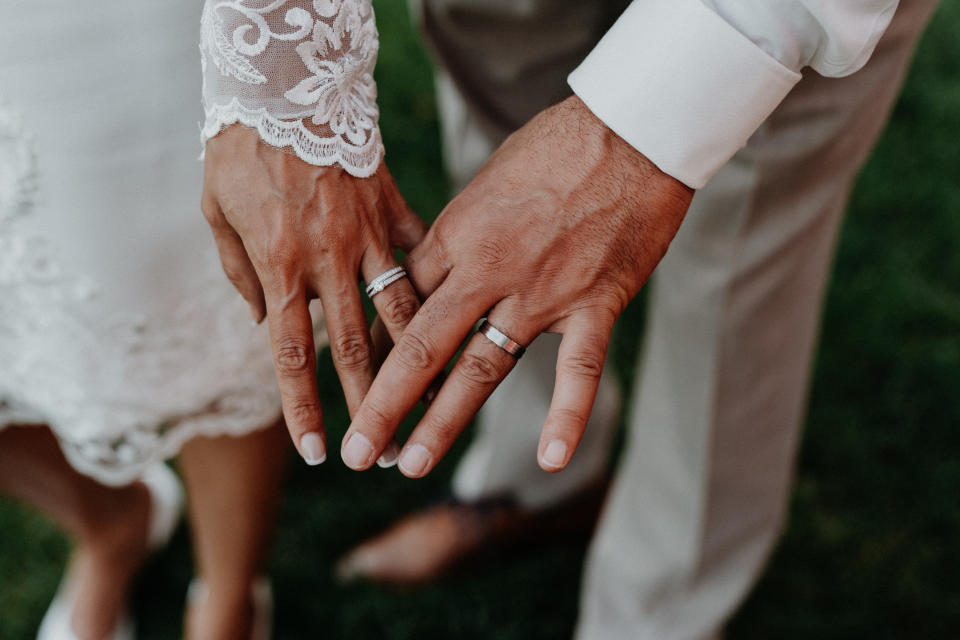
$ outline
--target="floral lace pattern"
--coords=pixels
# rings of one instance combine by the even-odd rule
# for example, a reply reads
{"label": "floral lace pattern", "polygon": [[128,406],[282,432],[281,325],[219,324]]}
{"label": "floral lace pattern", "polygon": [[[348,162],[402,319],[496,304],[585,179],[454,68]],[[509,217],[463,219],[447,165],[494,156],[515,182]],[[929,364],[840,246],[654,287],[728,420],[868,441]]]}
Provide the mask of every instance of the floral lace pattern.
{"label": "floral lace pattern", "polygon": [[321,166],[338,164],[353,175],[364,178],[374,173],[383,155],[373,75],[379,44],[371,0],[206,0],[201,21],[201,54],[203,67],[205,120],[201,134],[203,143],[234,122],[257,129],[262,139],[273,146],[289,147],[304,161]]}

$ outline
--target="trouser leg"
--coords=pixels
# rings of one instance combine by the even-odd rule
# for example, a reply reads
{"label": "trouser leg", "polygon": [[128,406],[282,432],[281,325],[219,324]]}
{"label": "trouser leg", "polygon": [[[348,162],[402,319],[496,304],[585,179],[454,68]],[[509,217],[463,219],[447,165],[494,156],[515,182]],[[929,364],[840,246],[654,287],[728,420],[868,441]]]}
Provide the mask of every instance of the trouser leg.
{"label": "trouser leg", "polygon": [[448,72],[439,67],[435,74],[435,83],[440,124],[444,166],[451,183],[453,194],[459,193],[473,178],[482,166],[503,140],[502,136],[487,131],[480,123],[478,116],[458,89]]}
{"label": "trouser leg", "polygon": [[826,79],[809,73],[750,141],[696,196],[679,234],[655,274],[641,372],[634,390],[636,405],[628,423],[629,441],[588,557],[577,637],[588,640],[648,638],[662,640],[714,637],[756,581],[780,532],[786,509],[823,296],[838,228],[851,184],[888,118],[914,47],[934,2],[904,3],[866,68],[845,79]]}

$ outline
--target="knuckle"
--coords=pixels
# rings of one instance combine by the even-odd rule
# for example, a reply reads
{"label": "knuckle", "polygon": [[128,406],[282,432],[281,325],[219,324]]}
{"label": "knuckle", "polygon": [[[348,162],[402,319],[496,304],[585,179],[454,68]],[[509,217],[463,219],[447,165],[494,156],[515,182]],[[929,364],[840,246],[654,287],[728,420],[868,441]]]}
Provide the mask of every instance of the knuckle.
{"label": "knuckle", "polygon": [[388,325],[405,327],[412,320],[419,308],[419,301],[412,297],[407,295],[397,295],[387,300],[381,312],[384,320]]}
{"label": "knuckle", "polygon": [[276,369],[280,375],[296,375],[311,372],[313,355],[312,350],[306,342],[298,339],[287,339],[279,341],[274,352]]}
{"label": "knuckle", "polygon": [[424,338],[412,333],[405,333],[400,338],[394,348],[397,357],[404,366],[411,370],[423,370],[430,369],[435,363],[437,359],[436,351]]}
{"label": "knuckle", "polygon": [[368,401],[364,407],[364,413],[362,417],[363,421],[375,432],[384,432],[390,430],[391,426],[391,421],[387,413],[373,401]]}
{"label": "knuckle", "polygon": [[216,227],[217,218],[214,214],[211,209],[206,206],[201,206],[201,211],[206,222],[212,227]]}
{"label": "knuckle", "polygon": [[585,416],[580,412],[571,408],[556,408],[552,417],[557,425],[564,429],[575,431],[581,429],[585,424],[587,420],[587,416]]}
{"label": "knuckle", "polygon": [[296,425],[307,425],[314,424],[319,420],[320,414],[320,408],[316,401],[304,398],[288,401],[285,405],[285,414],[289,422]]}
{"label": "knuckle", "polygon": [[463,377],[469,382],[477,386],[486,387],[498,383],[500,379],[500,373],[495,363],[487,357],[475,354],[464,353],[460,360],[460,371]]}
{"label": "knuckle", "polygon": [[428,428],[431,440],[444,446],[456,439],[459,434],[460,430],[457,424],[446,417],[437,415],[431,418]]}
{"label": "knuckle", "polygon": [[574,354],[563,360],[562,367],[562,372],[580,378],[584,378],[590,380],[599,380],[602,374],[604,366],[604,357],[599,352],[592,351]]}
{"label": "knuckle", "polygon": [[506,263],[510,256],[510,252],[509,247],[498,241],[486,239],[477,242],[476,249],[477,268],[482,272],[488,272],[498,270]]}
{"label": "knuckle", "polygon": [[200,208],[203,216],[210,225],[212,226],[219,221],[219,217],[217,208],[213,201],[205,197],[201,201]]}
{"label": "knuckle", "polygon": [[342,367],[353,368],[363,366],[371,360],[371,346],[368,333],[364,330],[353,328],[342,330],[331,343],[331,350],[334,360]]}
{"label": "knuckle", "polygon": [[235,265],[224,261],[222,265],[223,270],[228,280],[239,289],[243,289],[247,287],[247,281],[246,274],[239,268]]}
{"label": "knuckle", "polygon": [[452,258],[449,249],[451,240],[449,236],[449,231],[446,231],[447,227],[441,222],[430,229],[423,243],[432,243],[429,247],[432,258],[437,264],[441,265],[443,269],[448,271],[453,267]]}
{"label": "knuckle", "polygon": [[223,215],[218,212],[210,212],[204,211],[204,216],[215,238],[229,234],[232,230],[232,228]]}
{"label": "knuckle", "polygon": [[595,303],[598,308],[594,309],[597,318],[607,326],[612,326],[620,312],[625,308],[637,293],[631,287],[619,282],[606,282],[595,287],[596,295]]}

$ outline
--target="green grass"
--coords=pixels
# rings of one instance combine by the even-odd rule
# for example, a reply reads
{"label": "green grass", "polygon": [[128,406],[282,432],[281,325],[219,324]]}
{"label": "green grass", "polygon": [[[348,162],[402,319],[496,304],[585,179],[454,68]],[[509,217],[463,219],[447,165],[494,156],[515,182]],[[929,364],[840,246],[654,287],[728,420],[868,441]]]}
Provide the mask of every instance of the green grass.
{"label": "green grass", "polygon": [[[952,638],[960,627],[960,554],[955,549],[960,520],[960,191],[960,5],[944,2],[921,46],[912,73],[889,128],[860,179],[844,229],[828,303],[789,527],[761,584],[731,624],[730,638]],[[293,461],[271,566],[278,603],[276,638],[461,638],[528,639],[568,637],[574,621],[584,543],[552,540],[518,554],[490,554],[434,586],[402,591],[365,586],[338,587],[329,576],[333,560],[351,545],[442,491],[455,461],[450,456],[427,481],[409,481],[394,471],[349,472],[334,459],[316,470]],[[429,64],[408,21],[402,0],[376,2],[383,41],[378,77],[389,164],[412,205],[427,218],[437,215],[445,200],[448,188],[442,174]],[[20,506],[0,502],[0,639],[29,639],[58,581],[69,546],[49,523]],[[150,564],[137,598],[144,638],[178,638],[183,595],[192,570],[188,542],[182,529],[171,546]],[[639,301],[627,311],[616,336],[613,359],[622,382],[629,383],[643,314]],[[329,360],[321,361],[321,387],[334,443],[345,428],[346,413]]]}

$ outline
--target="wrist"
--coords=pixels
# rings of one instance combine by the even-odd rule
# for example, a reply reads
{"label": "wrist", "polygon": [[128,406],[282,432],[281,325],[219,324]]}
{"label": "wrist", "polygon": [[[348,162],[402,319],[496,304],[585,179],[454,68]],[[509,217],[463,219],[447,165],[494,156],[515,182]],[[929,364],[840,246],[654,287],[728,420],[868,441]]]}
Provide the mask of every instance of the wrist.
{"label": "wrist", "polygon": [[670,175],[695,188],[701,187],[747,140],[800,79],[800,74],[778,62],[699,0],[648,0],[632,3],[581,64],[567,77],[571,88],[608,125]]}
{"label": "wrist", "polygon": [[607,162],[612,161],[616,162],[634,179],[648,181],[652,179],[662,183],[666,187],[674,189],[680,194],[692,195],[694,190],[662,170],[647,157],[614,131],[590,109],[580,97],[574,94],[557,105],[565,110],[570,122],[570,129],[578,132],[582,148],[592,150]]}

